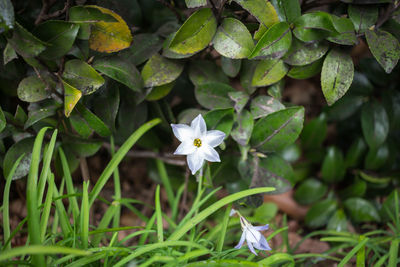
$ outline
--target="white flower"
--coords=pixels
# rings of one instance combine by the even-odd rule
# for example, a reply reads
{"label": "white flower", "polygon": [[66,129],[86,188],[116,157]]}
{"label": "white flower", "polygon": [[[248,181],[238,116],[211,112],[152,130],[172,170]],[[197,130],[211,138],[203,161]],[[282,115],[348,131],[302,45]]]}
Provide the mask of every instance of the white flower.
{"label": "white flower", "polygon": [[269,229],[268,228],[268,224],[264,226],[254,226],[249,222],[242,216],[239,214],[241,226],[243,232],[241,236],[241,238],[237,246],[235,246],[236,249],[240,249],[245,241],[245,239],[250,250],[253,254],[257,255],[257,254],[254,249],[255,248],[261,250],[271,250],[271,249],[267,242],[265,238],[260,232],[260,231]]}
{"label": "white flower", "polygon": [[207,131],[206,124],[200,113],[192,122],[190,126],[183,124],[171,124],[174,134],[178,140],[182,142],[173,154],[180,155],[187,155],[187,160],[188,166],[193,175],[202,167],[204,160],[212,162],[220,162],[219,156],[214,147],[220,145],[225,137],[225,135],[222,131],[216,130]]}

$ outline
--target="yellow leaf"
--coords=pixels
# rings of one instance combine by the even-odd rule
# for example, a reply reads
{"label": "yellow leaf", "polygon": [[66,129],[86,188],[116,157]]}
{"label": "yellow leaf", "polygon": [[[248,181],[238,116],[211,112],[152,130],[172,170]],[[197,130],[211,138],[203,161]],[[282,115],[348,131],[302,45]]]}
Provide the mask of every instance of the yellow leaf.
{"label": "yellow leaf", "polygon": [[90,48],[97,51],[102,52],[110,53],[119,51],[126,48],[130,46],[132,41],[132,36],[129,28],[125,21],[118,15],[112,11],[108,9],[96,6],[90,6],[97,8],[102,12],[110,15],[114,17],[118,22],[106,22],[102,21],[94,23],[91,30],[91,34],[89,40],[89,44]]}
{"label": "yellow leaf", "polygon": [[78,102],[80,99],[82,95],[82,92],[79,90],[68,84],[67,82],[63,81],[62,81],[64,89],[64,106],[65,116],[68,118],[75,106]]}

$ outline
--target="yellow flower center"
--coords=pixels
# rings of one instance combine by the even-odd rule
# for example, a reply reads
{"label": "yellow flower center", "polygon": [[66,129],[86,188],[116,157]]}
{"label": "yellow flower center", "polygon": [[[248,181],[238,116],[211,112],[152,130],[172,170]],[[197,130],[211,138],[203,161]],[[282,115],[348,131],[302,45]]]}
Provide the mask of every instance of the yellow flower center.
{"label": "yellow flower center", "polygon": [[202,143],[200,139],[198,138],[196,138],[193,143],[195,145],[193,146],[200,147],[201,147]]}

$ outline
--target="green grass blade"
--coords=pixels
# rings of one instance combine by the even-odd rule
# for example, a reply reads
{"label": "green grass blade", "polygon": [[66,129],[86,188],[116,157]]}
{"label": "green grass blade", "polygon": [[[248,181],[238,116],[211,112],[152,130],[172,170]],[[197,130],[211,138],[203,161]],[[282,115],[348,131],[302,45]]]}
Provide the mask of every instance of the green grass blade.
{"label": "green grass blade", "polygon": [[165,263],[169,262],[174,261],[174,257],[168,256],[155,255],[145,262],[138,266],[141,267],[154,266],[153,264],[156,262],[160,262]]}
{"label": "green grass blade", "polygon": [[153,230],[141,230],[130,234],[122,239],[119,243],[121,245],[125,242],[137,236],[144,234],[154,233],[157,231]]}
{"label": "green grass blade", "polygon": [[389,256],[389,253],[388,253],[384,255],[375,263],[374,267],[378,267],[383,266],[384,262],[385,263]]}
{"label": "green grass blade", "polygon": [[170,181],[167,171],[164,164],[160,159],[156,159],[156,163],[159,174],[163,185],[164,185],[168,199],[169,204],[171,208],[173,207],[175,198]]}
{"label": "green grass blade", "polygon": [[[120,201],[120,200],[122,196],[121,191],[121,187],[119,171],[118,166],[117,166],[114,171],[113,173],[114,183],[114,200]],[[121,214],[121,207],[120,205],[115,213],[113,220],[113,227],[119,227]],[[111,154],[113,158],[115,154],[114,139],[112,135],[110,139],[111,147]]]}
{"label": "green grass blade", "polygon": [[202,211],[183,225],[174,231],[168,239],[170,241],[174,240],[178,240],[191,229],[219,209],[228,204],[245,197],[256,194],[269,192],[276,190],[271,187],[259,187],[238,192],[223,198],[207,208]]}
{"label": "green grass blade", "polygon": [[292,267],[295,266],[295,262],[292,255],[285,253],[276,253],[258,262],[264,266],[270,266],[276,264],[276,265],[284,263],[288,263],[284,266]]}
{"label": "green grass blade", "polygon": [[58,130],[56,128],[53,133],[50,141],[44,154],[43,159],[43,164],[41,173],[39,178],[38,187],[38,203],[42,203],[43,196],[46,183],[46,179],[48,178],[48,174],[50,170],[50,166],[53,154],[56,141],[57,137]]}
{"label": "green grass blade", "polygon": [[[12,167],[7,178],[6,179],[6,184],[4,189],[3,198],[3,209],[2,213],[3,217],[3,230],[4,240],[8,240],[10,237],[10,231],[9,210],[9,196],[12,179],[16,169],[18,166],[20,162],[25,155],[26,154],[22,154],[16,161]],[[3,249],[11,249],[11,243],[6,244]]]}
{"label": "green grass blade", "polygon": [[87,266],[91,263],[97,261],[99,261],[104,258],[107,252],[98,252],[100,253],[93,254],[80,259],[75,261],[70,264],[66,265],[65,267],[76,267]]}
{"label": "green grass blade", "polygon": [[19,233],[22,228],[27,221],[27,217],[25,217],[17,226],[11,233],[11,234],[8,239],[5,239],[5,243],[4,244],[3,249],[7,249],[5,248],[7,247],[9,243],[11,243],[12,238],[18,233]]}
{"label": "green grass blade", "polygon": [[[107,229],[114,216],[114,215],[117,210],[118,206],[120,206],[120,204],[118,201],[114,201],[111,205],[107,210],[99,224],[96,230]],[[95,235],[94,235],[92,239],[92,243],[93,247],[97,247],[99,244],[104,235],[104,233],[100,233]]]}
{"label": "green grass blade", "polygon": [[364,245],[368,242],[369,238],[365,238],[354,247],[342,260],[338,265],[338,267],[343,267]]}
{"label": "green grass blade", "polygon": [[[73,230],[70,224],[69,218],[65,209],[62,199],[58,199],[54,201],[59,220],[64,237],[65,239]],[[59,197],[59,193],[55,184],[53,180],[52,182],[53,190],[53,198],[55,198],[55,199]],[[60,186],[60,190],[64,190],[63,189],[64,182],[62,182],[62,186]]]}
{"label": "green grass blade", "polygon": [[155,196],[155,210],[157,222],[157,232],[158,242],[163,242],[163,227],[162,214],[160,200],[160,185],[157,185]]}
{"label": "green grass blade", "polygon": [[[153,215],[147,223],[146,226],[145,230],[149,230],[152,229],[155,222],[156,216],[156,214],[153,214]],[[145,243],[147,239],[149,233],[144,233],[141,237],[138,243],[140,245],[138,246],[143,246]]]}
{"label": "green grass blade", "polygon": [[[40,216],[38,208],[38,197],[37,193],[38,179],[38,172],[40,160],[41,149],[44,135],[48,128],[49,127],[45,127],[40,130],[35,140],[32,152],[31,163],[27,181],[26,194],[27,198],[26,200],[28,223],[28,234],[31,245],[37,245],[41,244],[40,231]],[[32,263],[37,266],[45,266],[45,260],[43,255],[39,254],[34,254],[36,255],[32,255]]]}
{"label": "green grass blade", "polygon": [[80,221],[80,229],[82,246],[85,250],[86,249],[88,248],[89,239],[88,241],[89,231],[89,216],[90,218],[89,209],[89,200],[88,195],[89,181],[84,181],[83,184],[83,193],[81,206]]}
{"label": "green grass blade", "polygon": [[185,185],[184,183],[178,188],[176,196],[174,200],[174,202],[171,209],[172,209],[171,216],[172,220],[176,221],[177,215],[178,215],[179,203],[181,197],[184,191]]}
{"label": "green grass blade", "polygon": [[157,118],[150,121],[144,124],[139,128],[129,137],[115,154],[102,173],[94,186],[90,195],[89,202],[89,206],[91,206],[110,177],[118,165],[122,160],[126,154],[131,148],[139,139],[142,135],[155,126],[161,122],[161,120]]}
{"label": "green grass blade", "polygon": [[[356,266],[359,267],[365,267],[365,245],[358,250],[356,260]],[[359,241],[361,241],[365,239],[365,236],[360,235]]]}
{"label": "green grass blade", "polygon": [[220,232],[220,237],[217,246],[217,252],[221,252],[223,247],[224,242],[227,229],[228,225],[230,212],[231,210],[232,205],[230,202],[227,207],[225,212],[222,224],[222,228]]}
{"label": "green grass blade", "polygon": [[393,267],[397,266],[398,254],[399,243],[399,239],[392,240],[389,252],[389,260],[388,267]]}
{"label": "green grass blade", "polygon": [[47,184],[49,184],[43,209],[41,219],[40,225],[41,233],[40,231],[41,241],[43,244],[44,240],[48,224],[48,220],[50,215],[52,202],[53,198],[53,193],[54,177],[53,173],[49,172],[47,172],[49,177],[48,180],[51,181]]}

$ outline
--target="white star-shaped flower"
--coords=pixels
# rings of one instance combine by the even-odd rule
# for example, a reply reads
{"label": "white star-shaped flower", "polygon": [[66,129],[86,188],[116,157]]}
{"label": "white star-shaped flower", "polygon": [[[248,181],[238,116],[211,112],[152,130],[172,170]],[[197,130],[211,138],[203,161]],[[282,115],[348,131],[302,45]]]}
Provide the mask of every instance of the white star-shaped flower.
{"label": "white star-shaped flower", "polygon": [[220,162],[220,157],[214,148],[222,143],[226,134],[218,130],[213,130],[207,131],[206,124],[200,113],[192,122],[190,126],[185,124],[171,124],[174,134],[178,140],[182,142],[178,147],[174,153],[176,155],[187,155],[187,160],[188,166],[193,175],[202,167],[204,160],[212,162]]}

